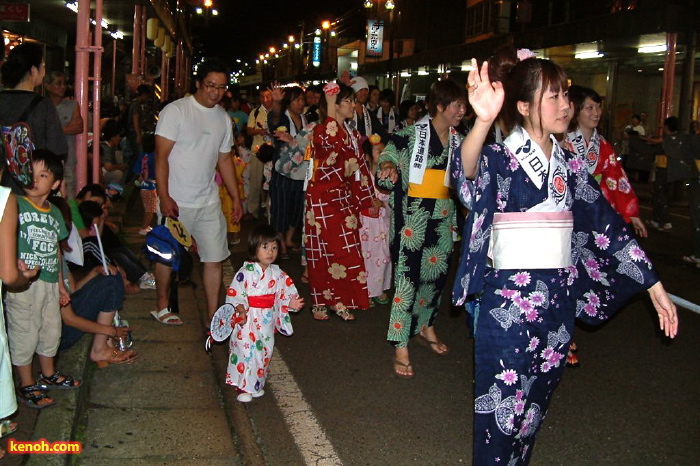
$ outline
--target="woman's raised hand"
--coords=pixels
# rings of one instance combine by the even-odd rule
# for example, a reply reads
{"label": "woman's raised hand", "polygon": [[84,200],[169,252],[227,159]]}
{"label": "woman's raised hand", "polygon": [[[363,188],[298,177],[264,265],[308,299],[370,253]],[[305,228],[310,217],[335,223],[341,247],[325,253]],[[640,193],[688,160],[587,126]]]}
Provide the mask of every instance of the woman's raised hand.
{"label": "woman's raised hand", "polygon": [[491,82],[488,73],[488,62],[485,60],[479,68],[476,58],[472,58],[471,64],[473,69],[469,72],[468,79],[468,99],[470,104],[473,108],[478,119],[490,123],[496,119],[502,107],[504,100],[504,91],[502,83],[498,81]]}

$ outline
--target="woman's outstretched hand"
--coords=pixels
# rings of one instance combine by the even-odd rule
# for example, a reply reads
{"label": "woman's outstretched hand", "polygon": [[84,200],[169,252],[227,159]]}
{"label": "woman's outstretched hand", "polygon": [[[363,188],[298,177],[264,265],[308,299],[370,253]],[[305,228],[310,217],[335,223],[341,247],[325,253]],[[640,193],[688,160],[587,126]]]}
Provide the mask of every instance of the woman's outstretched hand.
{"label": "woman's outstretched hand", "polygon": [[676,336],[678,329],[678,318],[675,305],[671,301],[661,282],[659,281],[650,288],[648,290],[653,304],[658,315],[660,327],[667,337],[673,338]]}
{"label": "woman's outstretched hand", "polygon": [[488,73],[488,62],[484,61],[479,69],[476,58],[472,58],[471,64],[473,69],[469,72],[468,79],[468,100],[479,120],[486,122],[490,125],[497,117],[502,107],[504,100],[504,91],[502,83],[498,81],[491,82]]}

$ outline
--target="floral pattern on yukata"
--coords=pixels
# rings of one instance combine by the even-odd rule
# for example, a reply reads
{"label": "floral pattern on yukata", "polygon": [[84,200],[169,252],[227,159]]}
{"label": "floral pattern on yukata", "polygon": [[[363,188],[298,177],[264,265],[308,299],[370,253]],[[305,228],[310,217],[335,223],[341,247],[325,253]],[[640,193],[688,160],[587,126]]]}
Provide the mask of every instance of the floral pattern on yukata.
{"label": "floral pattern on yukata", "polygon": [[[350,141],[345,141],[337,121],[329,118],[324,122],[313,127],[313,146],[314,172],[306,190],[305,246],[309,275],[309,284],[314,305],[325,305],[339,310],[366,309],[370,306],[367,288],[367,275],[361,250],[359,228],[361,212],[372,206],[374,192],[366,162]],[[359,140],[360,134],[353,129],[353,136]]]}
{"label": "floral pattern on yukata", "polygon": [[[236,274],[227,291],[226,301],[234,306],[243,305],[248,311],[246,323],[235,325],[230,338],[230,355],[225,382],[247,392],[258,392],[264,387],[269,369],[269,365],[274,349],[274,334],[278,332],[286,336],[292,335],[293,330],[289,313],[289,302],[298,292],[291,278],[276,265],[272,263],[264,272],[258,262],[246,262]],[[248,297],[274,295],[274,303],[272,307],[266,308],[249,307]]]}
{"label": "floral pattern on yukata", "polygon": [[[588,144],[588,157],[596,160],[592,175],[599,184],[601,192],[610,203],[615,211],[619,213],[628,224],[631,217],[639,217],[639,201],[625,172],[613,149],[612,145],[595,131],[593,138],[599,139]],[[567,133],[567,138],[561,146],[575,153],[574,137],[584,137],[578,132]],[[596,149],[598,153],[590,153]]]}
{"label": "floral pattern on yukata", "polygon": [[[414,126],[410,126],[394,133],[379,160],[379,165],[388,161],[396,165],[399,178],[394,185],[387,179],[378,183],[380,188],[391,190],[389,202],[393,215],[390,233],[393,261],[395,265],[394,275],[395,293],[392,303],[387,340],[398,348],[406,346],[409,339],[433,324],[440,306],[441,292],[446,284],[447,273],[454,244],[454,231],[456,227],[456,211],[453,199],[416,198],[408,196],[408,179],[409,167],[416,139]],[[443,146],[431,122],[430,127],[431,134],[426,167],[430,169],[448,170],[449,144]]]}
{"label": "floral pattern on yukata", "polygon": [[487,266],[487,256],[494,212],[523,212],[549,198],[550,188],[546,182],[539,190],[527,176],[511,152],[504,145],[490,145],[482,150],[475,181],[465,180],[460,157],[453,157],[451,174],[454,186],[463,204],[470,210],[462,237],[468,241],[463,247],[453,292],[454,303],[468,303],[475,339],[475,399],[474,464],[528,464],[536,435],[546,415],[551,396],[563,373],[566,354],[577,317],[589,323],[599,324],[610,317],[633,295],[659,281],[655,271],[623,220],[601,194],[598,184],[588,173],[582,160],[565,150],[567,195],[563,205],[573,213],[574,223],[571,249],[573,266],[559,269],[517,270],[498,270]]}

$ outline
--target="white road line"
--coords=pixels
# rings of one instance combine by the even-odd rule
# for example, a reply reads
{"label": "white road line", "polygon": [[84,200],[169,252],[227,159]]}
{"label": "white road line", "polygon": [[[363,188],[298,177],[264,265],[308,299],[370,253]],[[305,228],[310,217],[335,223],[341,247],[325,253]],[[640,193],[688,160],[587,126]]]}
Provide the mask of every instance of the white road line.
{"label": "white road line", "polygon": [[272,392],[282,412],[289,430],[307,465],[330,466],[342,466],[343,464],[312,411],[278,350],[273,356],[270,369],[272,376],[268,381],[268,386],[272,386]]}

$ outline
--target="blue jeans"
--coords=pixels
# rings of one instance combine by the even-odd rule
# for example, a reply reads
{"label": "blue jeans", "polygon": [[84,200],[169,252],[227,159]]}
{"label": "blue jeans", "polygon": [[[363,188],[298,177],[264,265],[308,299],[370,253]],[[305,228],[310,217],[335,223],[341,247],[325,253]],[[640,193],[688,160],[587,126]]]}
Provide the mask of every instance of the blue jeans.
{"label": "blue jeans", "polygon": [[[96,321],[100,312],[113,312],[121,308],[124,297],[124,288],[121,276],[117,274],[108,276],[98,275],[86,283],[78,290],[71,295],[71,305],[75,314],[87,320]],[[60,350],[68,349],[78,341],[85,332],[63,324],[59,349]]]}

